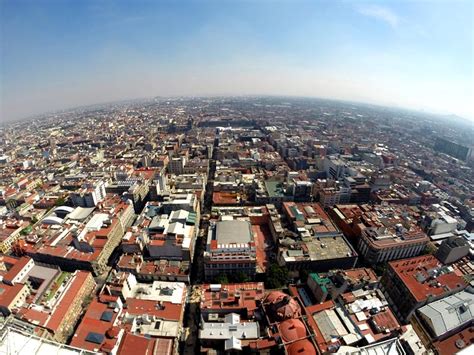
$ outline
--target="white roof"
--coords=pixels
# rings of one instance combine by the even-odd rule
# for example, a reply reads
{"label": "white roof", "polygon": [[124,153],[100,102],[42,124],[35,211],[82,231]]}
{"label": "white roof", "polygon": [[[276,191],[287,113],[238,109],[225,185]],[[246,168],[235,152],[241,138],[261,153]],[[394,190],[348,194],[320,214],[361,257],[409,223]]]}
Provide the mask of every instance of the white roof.
{"label": "white roof", "polygon": [[90,231],[94,230],[96,231],[100,230],[102,226],[104,221],[105,221],[110,217],[106,214],[102,213],[97,213],[92,216],[92,217],[87,223],[85,227],[86,229]]}
{"label": "white roof", "polygon": [[55,208],[54,211],[64,211],[69,213],[73,211],[74,209],[74,208],[67,206],[59,206]]}
{"label": "white roof", "polygon": [[85,208],[83,207],[76,207],[73,211],[68,214],[67,217],[68,219],[77,220],[83,220],[87,218],[93,211],[96,208],[94,207]]}
{"label": "white roof", "polygon": [[406,353],[403,348],[398,338],[394,338],[381,342],[375,344],[371,344],[363,347],[341,346],[335,354],[354,355],[405,355]]}
{"label": "white roof", "polygon": [[237,338],[233,336],[231,338],[226,340],[225,343],[225,349],[226,351],[231,349],[236,350],[242,350],[241,342],[242,341]]}
{"label": "white roof", "polygon": [[419,312],[422,317],[428,320],[434,333],[439,336],[464,324],[474,319],[474,294],[464,291],[462,291],[429,304],[419,309]]}
{"label": "white roof", "polygon": [[333,309],[326,310],[317,313],[312,316],[320,329],[325,340],[328,341],[335,336],[344,336],[349,334],[339,318]]}
{"label": "white roof", "polygon": [[225,322],[231,324],[236,324],[240,323],[240,316],[238,314],[234,313],[230,313],[225,316]]}
{"label": "white roof", "polygon": [[185,210],[181,209],[180,210],[172,211],[170,215],[170,220],[180,220],[187,219],[189,215],[189,212]]}
{"label": "white roof", "polygon": [[174,223],[170,223],[168,227],[166,232],[169,234],[184,235],[185,233],[185,225],[179,222],[172,222]]}
{"label": "white roof", "polygon": [[41,355],[49,355],[54,354],[59,355],[90,354],[99,354],[99,353],[76,348],[63,344],[58,343],[35,336],[7,326],[7,330],[5,336],[0,339],[0,354],[9,354],[28,355],[32,354]]}
{"label": "white roof", "polygon": [[62,218],[55,216],[51,215],[46,217],[42,220],[43,225],[44,224],[49,224],[47,225],[54,224],[62,224],[63,220]]}
{"label": "white roof", "polygon": [[238,339],[259,339],[259,327],[257,322],[245,322],[236,324],[226,323],[217,323],[203,322],[202,328],[199,334],[200,339],[226,340],[234,337]]}
{"label": "white roof", "polygon": [[157,301],[168,302],[176,304],[181,304],[183,300],[183,295],[186,290],[186,285],[182,282],[154,281],[152,284],[138,283],[135,286],[133,290],[134,298]]}

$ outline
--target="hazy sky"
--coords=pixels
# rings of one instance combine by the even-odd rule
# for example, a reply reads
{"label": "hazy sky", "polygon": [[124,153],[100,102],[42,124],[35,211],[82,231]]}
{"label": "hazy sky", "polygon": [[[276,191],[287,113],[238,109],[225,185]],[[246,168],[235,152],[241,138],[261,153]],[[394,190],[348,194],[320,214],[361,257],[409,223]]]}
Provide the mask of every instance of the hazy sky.
{"label": "hazy sky", "polygon": [[264,94],[299,95],[345,99],[456,114],[474,118],[473,31],[474,1],[381,1],[373,2],[351,1],[178,1],[88,1],[0,0],[0,98],[0,120],[9,120],[57,109],[129,98],[176,95]]}

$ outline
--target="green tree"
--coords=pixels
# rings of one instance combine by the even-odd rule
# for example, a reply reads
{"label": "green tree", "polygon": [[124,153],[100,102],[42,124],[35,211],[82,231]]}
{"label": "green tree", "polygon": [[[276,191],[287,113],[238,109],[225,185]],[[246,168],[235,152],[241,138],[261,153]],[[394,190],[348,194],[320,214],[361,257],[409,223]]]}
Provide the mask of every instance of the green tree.
{"label": "green tree", "polygon": [[55,206],[63,206],[65,203],[65,199],[61,197],[57,199],[55,203]]}
{"label": "green tree", "polygon": [[229,278],[228,280],[227,274],[223,273],[215,277],[215,283],[222,284],[228,284],[229,282]]}
{"label": "green tree", "polygon": [[241,271],[240,271],[233,275],[232,276],[232,280],[238,283],[245,282],[251,281],[250,280],[248,276],[248,275]]}
{"label": "green tree", "polygon": [[288,271],[286,267],[282,267],[277,264],[272,264],[267,271],[266,276],[265,284],[266,288],[274,289],[276,288],[280,288],[286,285],[288,277]]}
{"label": "green tree", "polygon": [[431,242],[427,244],[425,248],[421,253],[421,255],[427,255],[429,254],[434,255],[436,253],[437,249],[437,247]]}

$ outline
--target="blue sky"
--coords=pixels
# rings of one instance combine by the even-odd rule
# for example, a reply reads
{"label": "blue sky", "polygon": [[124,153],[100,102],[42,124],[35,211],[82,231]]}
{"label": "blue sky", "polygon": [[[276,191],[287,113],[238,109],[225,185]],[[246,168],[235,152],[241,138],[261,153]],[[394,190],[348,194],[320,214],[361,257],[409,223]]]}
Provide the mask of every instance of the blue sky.
{"label": "blue sky", "polygon": [[474,6],[472,1],[265,1],[139,1],[44,1],[0,0],[0,96],[0,120],[9,120],[57,109],[129,98],[176,95],[276,94],[336,98],[455,114],[474,118],[473,32]]}

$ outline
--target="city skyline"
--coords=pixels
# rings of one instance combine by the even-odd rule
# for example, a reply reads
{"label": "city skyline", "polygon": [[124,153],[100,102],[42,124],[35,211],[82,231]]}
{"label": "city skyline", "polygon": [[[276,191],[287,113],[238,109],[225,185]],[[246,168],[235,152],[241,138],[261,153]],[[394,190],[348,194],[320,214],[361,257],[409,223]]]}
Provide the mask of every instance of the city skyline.
{"label": "city skyline", "polygon": [[0,116],[2,121],[10,121],[46,112],[111,101],[158,96],[272,95],[317,97],[352,101],[445,114],[454,114],[474,120],[472,54],[473,4],[467,1],[411,2],[306,2],[264,1],[256,3],[241,1],[228,1],[224,6],[212,1],[160,2],[69,2],[42,1],[38,2],[2,2]]}

